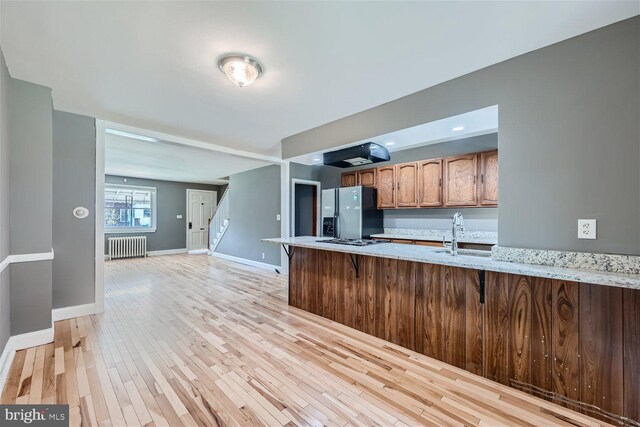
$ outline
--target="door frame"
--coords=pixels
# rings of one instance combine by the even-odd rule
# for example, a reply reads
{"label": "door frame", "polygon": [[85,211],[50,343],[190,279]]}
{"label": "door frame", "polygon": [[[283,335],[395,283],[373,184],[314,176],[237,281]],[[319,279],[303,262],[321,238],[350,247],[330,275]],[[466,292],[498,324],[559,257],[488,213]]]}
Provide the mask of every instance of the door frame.
{"label": "door frame", "polygon": [[[190,202],[189,204],[190,196],[190,192],[196,192],[214,193],[214,199],[213,212],[215,213],[218,203],[216,190],[203,190],[186,188],[186,201],[185,224],[186,242],[187,252],[190,254],[197,254],[208,253],[209,248],[195,250],[191,250],[191,242],[188,224],[190,215]],[[209,224],[207,224],[207,236],[210,233]]]}
{"label": "door frame", "polygon": [[321,220],[322,222],[321,213],[321,182],[317,181],[293,178],[291,181],[291,206],[290,235],[295,237],[295,201],[296,193],[295,189],[297,184],[315,186],[316,188],[316,237],[321,237]]}

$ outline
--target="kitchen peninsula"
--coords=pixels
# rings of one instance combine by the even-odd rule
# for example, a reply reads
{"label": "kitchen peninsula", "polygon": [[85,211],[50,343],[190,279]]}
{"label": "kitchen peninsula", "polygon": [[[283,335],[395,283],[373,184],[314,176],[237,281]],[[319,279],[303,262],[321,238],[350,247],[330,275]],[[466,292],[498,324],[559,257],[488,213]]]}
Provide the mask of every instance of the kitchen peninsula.
{"label": "kitchen peninsula", "polygon": [[390,243],[359,247],[323,243],[317,237],[272,238],[265,241],[286,246],[290,258],[289,304],[474,373],[618,425],[636,425],[640,420],[639,390],[640,384],[640,275],[497,261],[488,256],[448,255],[442,248]]}

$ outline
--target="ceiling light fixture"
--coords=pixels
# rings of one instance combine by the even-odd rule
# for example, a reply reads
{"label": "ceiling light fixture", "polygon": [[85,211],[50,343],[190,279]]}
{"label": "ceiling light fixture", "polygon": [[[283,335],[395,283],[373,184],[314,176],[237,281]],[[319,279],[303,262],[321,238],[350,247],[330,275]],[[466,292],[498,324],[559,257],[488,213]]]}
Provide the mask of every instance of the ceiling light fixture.
{"label": "ceiling light fixture", "polygon": [[158,142],[158,140],[157,139],[145,136],[127,132],[108,128],[109,129],[105,129],[105,133],[134,139],[141,140],[149,142]]}
{"label": "ceiling light fixture", "polygon": [[240,87],[248,86],[263,74],[263,68],[256,58],[246,55],[230,54],[222,57],[218,62],[218,66],[233,83]]}
{"label": "ceiling light fixture", "polygon": [[319,158],[314,158],[313,161],[315,162],[319,162],[322,160]]}
{"label": "ceiling light fixture", "polygon": [[454,131],[459,131],[464,130],[464,126],[458,126],[451,129]]}
{"label": "ceiling light fixture", "polygon": [[394,145],[396,143],[392,141],[388,141],[390,142],[386,142],[385,145],[390,146]]}

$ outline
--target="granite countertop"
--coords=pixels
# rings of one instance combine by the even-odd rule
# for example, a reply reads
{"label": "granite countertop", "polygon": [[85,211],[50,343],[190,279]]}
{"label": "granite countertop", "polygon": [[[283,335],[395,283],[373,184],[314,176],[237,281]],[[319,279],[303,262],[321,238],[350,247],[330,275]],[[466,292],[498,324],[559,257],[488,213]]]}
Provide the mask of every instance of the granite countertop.
{"label": "granite countertop", "polygon": [[489,257],[464,255],[453,256],[440,252],[441,248],[424,246],[389,243],[384,243],[361,247],[346,245],[321,243],[332,238],[299,237],[263,239],[264,242],[354,254],[435,264],[521,275],[579,282],[636,289],[640,289],[640,275],[598,271],[583,269],[529,264],[505,261],[498,261]]}
{"label": "granite countertop", "polygon": [[[394,231],[386,229],[384,233],[371,235],[372,238],[393,239],[400,239],[422,241],[430,241],[441,242],[444,236],[446,241],[449,242],[452,240],[452,235],[451,231],[439,230],[415,230],[421,233],[411,233],[410,230]],[[460,233],[457,237],[459,243],[493,245],[497,244],[497,233],[481,232],[484,234],[479,234],[475,232]]]}

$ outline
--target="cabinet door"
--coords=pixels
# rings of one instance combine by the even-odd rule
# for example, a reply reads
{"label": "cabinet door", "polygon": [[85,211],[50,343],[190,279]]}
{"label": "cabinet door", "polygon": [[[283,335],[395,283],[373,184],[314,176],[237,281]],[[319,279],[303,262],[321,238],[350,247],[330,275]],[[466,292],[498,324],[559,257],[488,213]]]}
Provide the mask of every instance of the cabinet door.
{"label": "cabinet door", "polygon": [[367,169],[365,170],[358,171],[358,185],[366,187],[371,187],[376,188],[376,175],[377,169]]}
{"label": "cabinet door", "polygon": [[417,192],[417,163],[408,163],[396,165],[396,178],[397,186],[396,207],[418,207]]}
{"label": "cabinet door", "polygon": [[480,169],[479,194],[479,201],[482,206],[494,206],[498,204],[498,151],[479,153]]}
{"label": "cabinet door", "polygon": [[478,154],[471,154],[462,156],[448,158],[444,159],[444,205],[449,207],[472,206],[478,205],[477,194],[477,164]]}
{"label": "cabinet door", "polygon": [[396,196],[395,187],[396,183],[395,174],[395,166],[390,166],[388,167],[382,167],[377,169],[377,204],[379,209],[394,208],[396,204]]}
{"label": "cabinet door", "polygon": [[357,184],[357,174],[354,170],[354,172],[350,172],[342,173],[341,178],[341,187],[347,187],[356,186]]}
{"label": "cabinet door", "polygon": [[418,163],[418,206],[423,207],[437,207],[442,206],[442,159],[425,160]]}

